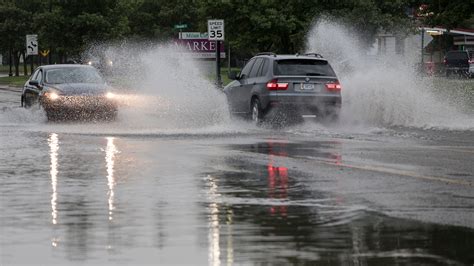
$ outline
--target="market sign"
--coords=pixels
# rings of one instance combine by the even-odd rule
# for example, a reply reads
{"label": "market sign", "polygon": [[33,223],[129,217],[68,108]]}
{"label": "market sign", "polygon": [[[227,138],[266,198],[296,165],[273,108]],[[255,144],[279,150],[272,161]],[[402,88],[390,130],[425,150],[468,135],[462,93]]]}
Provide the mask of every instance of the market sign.
{"label": "market sign", "polygon": [[[204,58],[211,59],[215,58],[216,54],[216,42],[207,39],[207,33],[191,32],[184,32],[180,35],[181,39],[175,40],[175,45],[180,48],[188,52],[192,53],[192,56],[196,58]],[[225,58],[225,49],[223,44],[221,44],[220,49],[220,54],[221,58]]]}

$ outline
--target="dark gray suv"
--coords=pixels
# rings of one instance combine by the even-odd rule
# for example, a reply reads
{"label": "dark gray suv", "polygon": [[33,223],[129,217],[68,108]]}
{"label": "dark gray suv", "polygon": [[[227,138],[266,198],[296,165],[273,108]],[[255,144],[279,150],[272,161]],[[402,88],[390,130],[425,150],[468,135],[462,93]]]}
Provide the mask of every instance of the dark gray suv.
{"label": "dark gray suv", "polygon": [[278,55],[271,53],[261,53],[250,59],[239,74],[232,72],[228,78],[235,79],[224,88],[230,107],[231,113],[235,115],[241,115],[251,119],[257,124],[261,123],[263,119],[271,116],[273,121],[281,121],[281,117],[296,119],[303,117],[319,117],[334,120],[338,118],[341,107],[341,87],[335,73],[327,60],[320,55],[315,53],[300,55]]}

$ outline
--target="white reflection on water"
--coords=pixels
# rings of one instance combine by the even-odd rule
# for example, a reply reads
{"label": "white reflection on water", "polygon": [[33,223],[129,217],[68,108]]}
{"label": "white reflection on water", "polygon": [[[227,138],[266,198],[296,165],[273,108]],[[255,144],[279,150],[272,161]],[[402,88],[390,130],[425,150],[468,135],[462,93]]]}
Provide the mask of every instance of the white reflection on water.
{"label": "white reflection on water", "polygon": [[114,174],[115,154],[119,152],[118,151],[114,143],[114,138],[112,137],[107,137],[107,144],[105,152],[106,152],[105,158],[107,171],[108,198],[108,200],[109,220],[113,220],[113,210],[115,209],[114,204],[114,188],[116,183]]}
{"label": "white reflection on water", "polygon": [[208,194],[210,203],[209,206],[210,213],[209,224],[209,265],[216,266],[220,266],[220,256],[219,235],[220,237],[219,212],[218,205],[216,201],[218,196],[217,190],[218,188],[216,183],[213,177],[209,175],[207,180],[208,180],[209,191]]}
{"label": "white reflection on water", "polygon": [[58,134],[52,133],[49,138],[48,142],[50,149],[50,170],[52,190],[51,200],[52,218],[52,224],[57,224],[58,211],[57,210],[57,191],[58,159],[58,153],[59,147]]}
{"label": "white reflection on water", "polygon": [[234,259],[233,254],[234,256],[233,247],[233,233],[232,229],[233,219],[233,212],[232,210],[228,210],[227,215],[227,229],[228,227],[227,235],[228,239],[227,240],[227,265],[229,265],[229,266],[234,264]]}
{"label": "white reflection on water", "polygon": [[[221,196],[218,192],[218,185],[214,177],[208,174],[207,180],[209,189],[208,194],[210,216],[209,217],[209,253],[208,257],[209,265],[215,266],[219,266],[221,263],[221,252],[220,239],[221,233],[220,231],[221,225],[219,221],[219,197]],[[225,226],[227,227],[227,244],[225,248],[226,261],[227,265],[234,265],[233,234],[232,230],[233,218],[233,214],[232,210],[228,210],[226,214],[226,222]]]}

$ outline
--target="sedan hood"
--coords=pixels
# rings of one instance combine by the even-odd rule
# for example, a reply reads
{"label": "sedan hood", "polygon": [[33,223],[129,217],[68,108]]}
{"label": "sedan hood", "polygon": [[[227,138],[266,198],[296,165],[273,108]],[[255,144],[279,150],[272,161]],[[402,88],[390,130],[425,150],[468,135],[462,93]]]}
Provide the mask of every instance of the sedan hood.
{"label": "sedan hood", "polygon": [[52,89],[56,90],[63,95],[100,95],[106,93],[109,87],[105,84],[101,84],[81,83],[69,83],[65,84],[52,84],[48,86]]}

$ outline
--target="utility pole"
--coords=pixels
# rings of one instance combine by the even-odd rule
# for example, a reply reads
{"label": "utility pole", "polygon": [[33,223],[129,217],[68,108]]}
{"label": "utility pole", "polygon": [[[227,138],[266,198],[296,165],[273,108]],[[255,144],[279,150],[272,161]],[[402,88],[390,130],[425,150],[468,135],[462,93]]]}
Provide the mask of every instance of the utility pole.
{"label": "utility pole", "polygon": [[[34,55],[30,55],[29,58],[30,59],[31,73],[33,73],[34,69]],[[23,63],[26,64],[26,62]]]}

